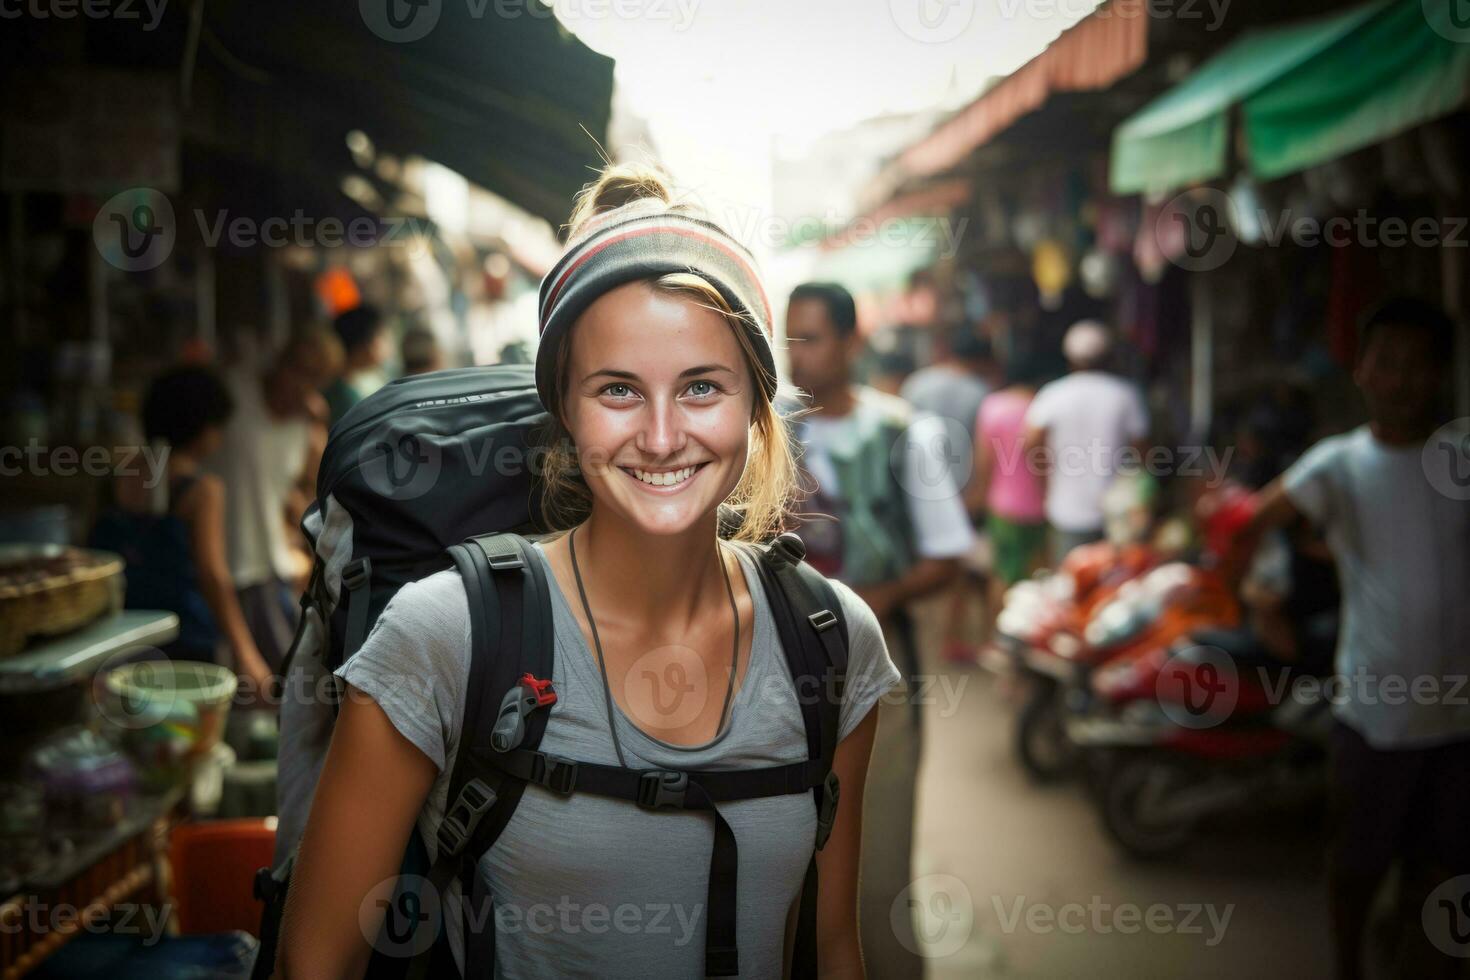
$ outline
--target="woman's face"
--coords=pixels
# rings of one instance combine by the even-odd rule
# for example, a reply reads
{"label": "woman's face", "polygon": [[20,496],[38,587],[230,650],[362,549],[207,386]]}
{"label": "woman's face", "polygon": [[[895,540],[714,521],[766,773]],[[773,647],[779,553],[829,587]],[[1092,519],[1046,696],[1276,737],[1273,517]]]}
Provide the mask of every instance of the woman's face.
{"label": "woman's face", "polygon": [[627,522],[647,534],[672,535],[689,530],[713,512],[737,485],[746,464],[754,391],[750,372],[727,319],[690,296],[658,290],[643,281],[623,285],[602,295],[580,316],[570,334],[570,358],[563,404],[564,419],[579,453],[582,470],[599,512]]}

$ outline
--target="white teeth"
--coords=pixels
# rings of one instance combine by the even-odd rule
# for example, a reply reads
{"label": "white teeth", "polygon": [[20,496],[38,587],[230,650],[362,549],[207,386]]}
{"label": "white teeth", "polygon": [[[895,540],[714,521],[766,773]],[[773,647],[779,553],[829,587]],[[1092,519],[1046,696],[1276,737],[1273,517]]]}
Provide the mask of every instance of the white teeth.
{"label": "white teeth", "polygon": [[634,475],[643,482],[656,486],[671,486],[681,483],[692,475],[696,468],[691,466],[679,470],[660,473],[653,473],[637,469],[630,470]]}

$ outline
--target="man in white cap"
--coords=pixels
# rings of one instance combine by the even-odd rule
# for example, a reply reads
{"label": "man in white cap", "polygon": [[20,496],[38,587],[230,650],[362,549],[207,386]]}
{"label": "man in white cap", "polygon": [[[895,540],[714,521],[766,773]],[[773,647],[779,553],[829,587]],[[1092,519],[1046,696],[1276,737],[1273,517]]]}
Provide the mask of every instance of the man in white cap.
{"label": "man in white cap", "polygon": [[1034,457],[1033,449],[1045,445],[1051,462],[1046,471],[1045,511],[1050,528],[1050,550],[1053,563],[1059,563],[1072,548],[1103,538],[1104,525],[1103,499],[1114,477],[1120,450],[1140,444],[1148,432],[1148,415],[1143,401],[1135,386],[1103,370],[1112,346],[1108,329],[1097,321],[1083,320],[1070,327],[1063,341],[1063,352],[1072,370],[1068,375],[1041,388],[1026,412],[1026,454],[1013,465],[1027,465]]}

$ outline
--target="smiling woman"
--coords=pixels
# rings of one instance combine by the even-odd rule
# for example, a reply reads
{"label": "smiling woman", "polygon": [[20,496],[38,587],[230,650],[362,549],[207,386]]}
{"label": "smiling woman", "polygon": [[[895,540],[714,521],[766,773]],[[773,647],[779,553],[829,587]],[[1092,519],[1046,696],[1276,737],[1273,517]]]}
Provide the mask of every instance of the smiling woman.
{"label": "smiling woman", "polygon": [[[769,305],[749,254],[718,226],[674,197],[660,174],[614,166],[578,198],[567,252],[542,282],[536,384],[549,417],[544,503],[555,535],[522,549],[527,576],[545,580],[554,641],[543,680],[526,674],[546,724],[529,746],[524,733],[487,738],[466,724],[465,696],[493,649],[474,657],[466,585],[454,569],[408,584],[394,595],[358,652],[336,672],[348,685],[302,842],[284,925],[283,973],[304,977],[358,975],[397,919],[383,916],[405,844],[416,824],[443,890],[445,941],[419,950],[417,965],[446,945],[454,963],[435,958],[432,970],[469,976],[586,977],[817,976],[862,977],[856,907],[862,807],[878,699],[899,681],[874,615],[852,592],[800,563],[800,542],[781,537],[795,470],[784,422],[776,413]],[[450,793],[460,754],[496,786],[479,791],[471,825],[464,790]],[[440,860],[440,841],[457,835],[483,844]],[[473,837],[482,812],[493,832]],[[523,710],[513,697],[499,711]]]}
{"label": "smiling woman", "polygon": [[[543,402],[552,409],[554,424],[544,482],[546,511],[555,527],[570,528],[589,516],[592,500],[591,482],[607,464],[616,467],[605,431],[590,441],[575,440],[566,427],[572,416],[596,425],[597,414],[585,412],[589,390],[604,407],[662,411],[647,384],[653,380],[618,364],[618,355],[647,351],[659,354],[659,362],[643,362],[642,369],[678,367],[676,381],[701,393],[672,403],[693,410],[708,432],[713,421],[731,422],[731,409],[743,405],[748,453],[732,470],[737,478],[714,502],[723,503],[736,540],[764,541],[777,532],[796,483],[788,432],[770,399],[777,383],[767,337],[770,313],[748,257],[730,250],[726,255],[736,277],[750,270],[757,313],[737,312],[730,299],[737,287],[722,289],[700,275],[676,270],[622,284],[594,298],[581,314],[575,343],[558,343],[567,309],[555,309],[560,318],[543,331],[542,349],[555,351],[550,372],[537,371]],[[576,261],[604,240],[628,234],[643,216],[681,221],[677,231],[644,222],[645,233],[667,238],[680,248],[662,261],[677,263],[680,252],[706,235],[722,234],[689,204],[680,204],[656,170],[626,166],[609,171],[582,194],[572,217],[569,253],[543,283],[543,313],[549,303],[568,302],[558,272],[578,268]],[[637,459],[651,479],[638,478],[647,485],[662,485],[665,474],[686,464],[684,459]],[[579,473],[573,448],[579,446],[585,469]],[[637,456],[636,445],[617,459]]]}

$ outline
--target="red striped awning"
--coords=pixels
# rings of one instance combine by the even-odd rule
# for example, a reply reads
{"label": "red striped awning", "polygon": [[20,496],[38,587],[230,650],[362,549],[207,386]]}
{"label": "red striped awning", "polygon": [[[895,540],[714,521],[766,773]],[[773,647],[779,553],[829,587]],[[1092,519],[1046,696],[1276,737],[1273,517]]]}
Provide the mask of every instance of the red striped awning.
{"label": "red striped awning", "polygon": [[1142,66],[1147,56],[1148,0],[1110,0],[1061,35],[1039,55],[991,88],[900,155],[897,162],[905,177],[922,177],[944,172],[1026,114],[1040,108],[1052,93],[1102,90]]}

